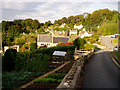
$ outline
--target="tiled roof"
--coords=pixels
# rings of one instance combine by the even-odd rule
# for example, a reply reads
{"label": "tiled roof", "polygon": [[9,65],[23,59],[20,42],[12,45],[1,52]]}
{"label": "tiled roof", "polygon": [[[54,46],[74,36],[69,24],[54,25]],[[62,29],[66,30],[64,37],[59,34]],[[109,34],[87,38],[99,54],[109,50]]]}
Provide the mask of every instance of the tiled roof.
{"label": "tiled roof", "polygon": [[38,35],[38,40],[36,41],[41,42],[51,42],[52,44],[52,36],[50,35]]}
{"label": "tiled roof", "polygon": [[67,43],[69,39],[68,37],[53,37],[53,43],[59,43],[57,42]]}

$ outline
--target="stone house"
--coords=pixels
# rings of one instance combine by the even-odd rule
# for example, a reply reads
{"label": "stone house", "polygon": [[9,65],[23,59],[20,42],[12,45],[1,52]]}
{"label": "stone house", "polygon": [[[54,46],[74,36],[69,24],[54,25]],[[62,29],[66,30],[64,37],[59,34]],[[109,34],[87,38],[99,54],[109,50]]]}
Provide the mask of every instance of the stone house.
{"label": "stone house", "polygon": [[70,30],[69,33],[70,37],[72,35],[77,35],[78,31],[77,33],[77,30]]}
{"label": "stone house", "polygon": [[67,37],[55,37],[52,35],[40,35],[39,33],[37,40],[37,46],[40,47],[46,45],[48,47],[56,46],[59,42],[66,43],[68,42],[69,38]]}
{"label": "stone house", "polygon": [[84,30],[85,31],[80,31],[79,34],[80,37],[82,38],[86,37],[89,37],[93,35],[93,33],[88,32]]}

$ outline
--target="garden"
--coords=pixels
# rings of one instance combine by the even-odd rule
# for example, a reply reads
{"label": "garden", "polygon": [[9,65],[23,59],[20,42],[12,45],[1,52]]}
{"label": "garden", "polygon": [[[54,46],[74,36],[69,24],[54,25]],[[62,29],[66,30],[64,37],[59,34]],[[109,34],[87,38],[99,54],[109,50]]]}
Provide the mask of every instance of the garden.
{"label": "garden", "polygon": [[74,62],[71,62],[69,63],[62,68],[55,72],[56,73],[50,74],[44,78],[42,78],[34,80],[34,83],[25,88],[26,89],[35,89],[36,87],[39,88],[46,88],[53,89],[57,88],[57,87],[60,83],[64,77],[69,71],[71,69]]}
{"label": "garden", "polygon": [[[72,57],[70,57],[74,52],[75,47],[72,45],[67,46],[67,45],[65,46],[59,46],[47,48],[33,49],[28,51],[22,52],[18,52],[14,49],[8,49],[5,53],[2,59],[2,65],[3,63],[2,67],[3,71],[2,76],[3,80],[2,87],[4,89],[8,88],[10,89],[17,88],[26,83],[36,78],[37,77],[42,75],[60,66],[61,65],[56,65],[56,67],[54,68],[49,68],[49,64],[51,63],[52,59],[52,53],[56,50],[62,51],[66,51],[67,52],[69,56],[68,59]],[[53,78],[49,76],[49,79],[47,76],[47,82],[51,82],[50,80],[54,81],[58,83],[60,83],[60,82],[63,77],[62,77],[56,81],[55,78]],[[65,73],[62,73],[61,76],[64,74],[65,76]]]}

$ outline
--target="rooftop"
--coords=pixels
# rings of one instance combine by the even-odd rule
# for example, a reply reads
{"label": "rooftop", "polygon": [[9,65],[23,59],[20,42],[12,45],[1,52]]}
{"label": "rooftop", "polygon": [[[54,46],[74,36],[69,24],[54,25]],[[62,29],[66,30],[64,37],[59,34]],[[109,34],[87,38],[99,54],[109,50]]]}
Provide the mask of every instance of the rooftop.
{"label": "rooftop", "polygon": [[53,55],[61,56],[65,56],[67,53],[64,51],[54,51]]}

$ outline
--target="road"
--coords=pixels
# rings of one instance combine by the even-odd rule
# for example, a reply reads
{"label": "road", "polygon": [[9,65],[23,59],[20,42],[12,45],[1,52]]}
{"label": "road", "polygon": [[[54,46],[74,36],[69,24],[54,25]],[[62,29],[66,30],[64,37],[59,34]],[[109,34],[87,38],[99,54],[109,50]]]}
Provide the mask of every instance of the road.
{"label": "road", "polygon": [[111,38],[109,37],[101,37],[101,43],[107,45],[107,48],[104,50],[97,51],[94,56],[90,59],[90,61],[86,67],[85,70],[84,77],[82,85],[82,88],[120,88],[120,69],[118,69],[118,68],[113,62],[110,56],[109,51],[112,51],[112,49],[114,46],[111,42]]}

